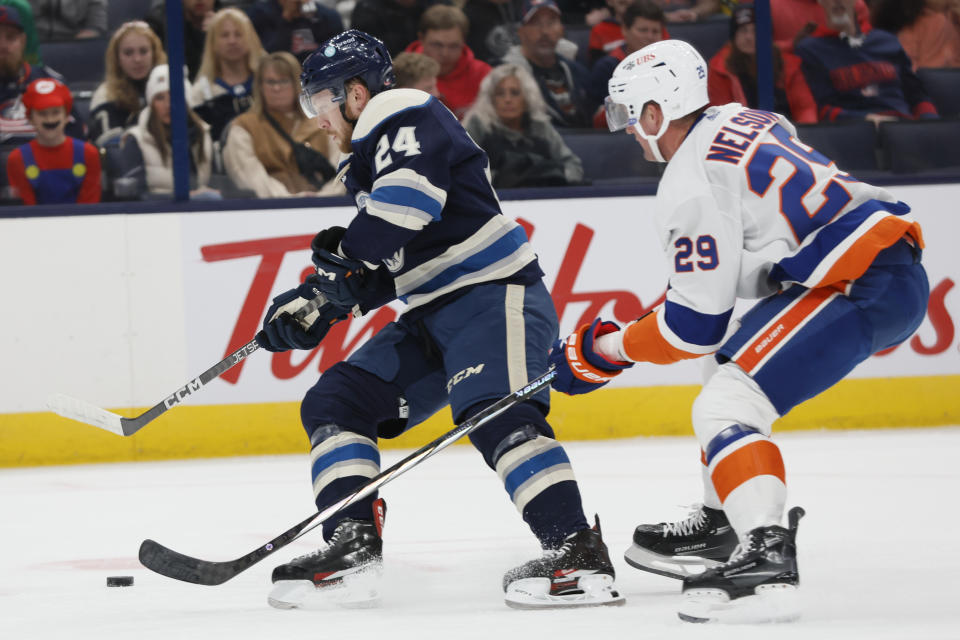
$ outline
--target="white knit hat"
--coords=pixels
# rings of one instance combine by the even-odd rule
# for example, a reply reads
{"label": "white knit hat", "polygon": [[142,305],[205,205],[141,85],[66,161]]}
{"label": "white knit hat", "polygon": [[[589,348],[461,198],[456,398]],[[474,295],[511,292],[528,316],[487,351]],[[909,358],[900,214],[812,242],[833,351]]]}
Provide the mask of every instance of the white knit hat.
{"label": "white knit hat", "polygon": [[[167,64],[161,64],[154,67],[151,71],[146,84],[145,95],[147,105],[151,104],[154,97],[160,93],[170,91],[169,68]],[[184,70],[184,90],[188,103],[190,94],[190,85],[186,78],[186,67]]]}

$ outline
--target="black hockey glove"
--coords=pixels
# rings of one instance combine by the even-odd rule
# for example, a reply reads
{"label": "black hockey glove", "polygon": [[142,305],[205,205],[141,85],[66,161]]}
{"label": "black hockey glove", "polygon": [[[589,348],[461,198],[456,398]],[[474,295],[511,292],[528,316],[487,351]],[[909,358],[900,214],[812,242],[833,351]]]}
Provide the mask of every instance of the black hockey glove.
{"label": "black hockey glove", "polygon": [[338,254],[325,249],[319,249],[313,253],[313,261],[317,269],[317,286],[332,304],[345,309],[352,309],[358,306],[363,313],[387,303],[396,297],[393,279],[386,268],[368,269],[363,262],[343,257]]}
{"label": "black hockey glove", "polygon": [[305,307],[320,291],[317,286],[318,276],[311,274],[301,286],[275,297],[265,316],[263,329],[254,337],[261,347],[272,352],[281,352],[293,349],[309,350],[317,347],[332,326],[347,317],[346,312],[329,301],[307,315],[299,321],[294,318],[294,314]]}
{"label": "black hockey glove", "polygon": [[[345,227],[335,226],[319,231],[311,242],[311,249],[315,255],[320,251],[325,250],[334,254],[338,253],[339,246],[346,231]],[[316,264],[316,259],[314,259],[314,264]]]}

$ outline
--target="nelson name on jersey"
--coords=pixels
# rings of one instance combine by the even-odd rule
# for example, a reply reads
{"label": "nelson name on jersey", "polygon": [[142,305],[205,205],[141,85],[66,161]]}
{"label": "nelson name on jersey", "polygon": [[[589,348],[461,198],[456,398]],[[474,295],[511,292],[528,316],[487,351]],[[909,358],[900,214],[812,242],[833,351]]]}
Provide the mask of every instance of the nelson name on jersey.
{"label": "nelson name on jersey", "polygon": [[352,140],[354,151],[343,183],[357,201],[359,212],[345,232],[341,247],[345,253],[375,268],[385,264],[393,276],[397,296],[411,307],[420,306],[471,285],[495,280],[530,285],[543,275],[522,227],[502,214],[490,180],[477,177],[489,175],[486,155],[470,138],[450,111],[429,94],[413,89],[395,89],[375,95],[357,120]]}
{"label": "nelson name on jersey", "polygon": [[731,118],[728,125],[722,127],[712,142],[706,160],[738,164],[753,141],[760,135],[762,131],[779,122],[780,118],[775,114],[768,112],[745,109],[737,115]]}

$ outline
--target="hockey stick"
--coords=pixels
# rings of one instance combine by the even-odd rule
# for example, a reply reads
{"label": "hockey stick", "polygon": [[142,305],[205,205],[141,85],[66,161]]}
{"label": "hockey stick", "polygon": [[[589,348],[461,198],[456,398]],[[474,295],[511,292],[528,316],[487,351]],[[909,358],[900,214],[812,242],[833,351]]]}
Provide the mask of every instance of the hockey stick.
{"label": "hockey stick", "polygon": [[351,493],[325,509],[310,516],[260,547],[241,557],[231,561],[208,561],[183,555],[149,539],[142,541],[139,552],[139,560],[147,568],[162,575],[185,582],[206,585],[219,585],[231,579],[281,548],[289,544],[321,524],[341,509],[371,494],[392,480],[481,426],[515,405],[526,400],[551,383],[557,373],[551,367],[547,372],[532,380],[520,389],[503,398],[467,419],[450,431],[436,439],[379,474]]}
{"label": "hockey stick", "polygon": [[[261,347],[256,340],[251,340],[215,365],[181,387],[144,413],[133,418],[124,417],[101,408],[91,403],[62,394],[56,394],[48,398],[47,407],[58,415],[98,427],[122,436],[130,436],[167,411],[182,402],[188,397],[256,351]],[[326,303],[326,299],[321,293],[292,315],[299,321]]]}

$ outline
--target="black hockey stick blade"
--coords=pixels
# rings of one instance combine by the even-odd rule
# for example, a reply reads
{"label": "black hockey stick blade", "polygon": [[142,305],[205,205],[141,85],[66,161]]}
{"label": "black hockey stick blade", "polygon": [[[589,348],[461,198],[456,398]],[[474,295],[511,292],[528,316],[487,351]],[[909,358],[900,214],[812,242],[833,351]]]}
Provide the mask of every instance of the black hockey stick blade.
{"label": "black hockey stick blade", "polygon": [[[122,436],[130,436],[161,415],[201,389],[211,381],[217,378],[260,348],[256,340],[251,340],[215,365],[181,387],[144,413],[132,418],[123,417],[85,401],[61,394],[56,394],[47,399],[47,407],[55,413],[64,417],[95,426]],[[299,320],[328,302],[321,293],[293,315],[295,319]]]}
{"label": "black hockey stick blade", "polygon": [[354,491],[323,510],[312,515],[246,555],[231,561],[208,561],[181,554],[149,539],[142,542],[139,552],[139,560],[147,568],[157,573],[180,581],[211,586],[224,583],[321,524],[341,509],[371,494],[389,482],[517,404],[526,400],[548,386],[556,376],[556,371],[551,367],[547,372],[530,381],[526,385],[467,419],[450,431],[436,439],[379,474]]}

